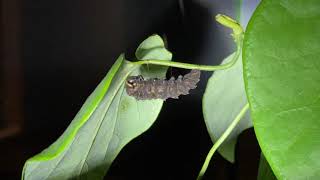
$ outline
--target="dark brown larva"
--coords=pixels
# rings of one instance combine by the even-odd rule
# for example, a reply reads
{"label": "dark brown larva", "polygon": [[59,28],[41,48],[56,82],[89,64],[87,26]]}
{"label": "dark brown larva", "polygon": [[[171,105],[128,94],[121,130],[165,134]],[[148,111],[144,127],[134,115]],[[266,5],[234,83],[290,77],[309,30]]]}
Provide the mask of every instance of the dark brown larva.
{"label": "dark brown larva", "polygon": [[165,100],[171,98],[178,99],[178,95],[187,95],[190,89],[195,89],[200,79],[200,70],[190,70],[192,71],[184,76],[179,76],[176,80],[173,76],[169,80],[153,78],[145,80],[141,75],[137,76],[131,76],[127,78],[126,85],[126,90],[127,94],[134,97],[138,100],[157,99],[161,99]]}

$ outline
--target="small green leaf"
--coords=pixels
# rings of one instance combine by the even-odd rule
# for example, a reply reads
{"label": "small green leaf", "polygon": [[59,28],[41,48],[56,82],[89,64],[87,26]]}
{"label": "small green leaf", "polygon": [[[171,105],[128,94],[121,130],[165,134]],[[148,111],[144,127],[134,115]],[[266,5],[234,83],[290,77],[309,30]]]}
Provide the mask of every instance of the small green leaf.
{"label": "small green leaf", "polygon": [[[48,148],[39,154],[29,159],[25,164],[22,176],[22,179],[70,179],[74,178],[87,179],[102,179],[113,161],[122,148],[130,141],[145,131],[152,125],[161,109],[163,102],[162,100],[157,100],[137,101],[132,97],[128,96],[124,88],[124,83],[128,75],[141,73],[146,77],[164,77],[166,72],[166,68],[162,68],[153,67],[153,71],[149,73],[148,68],[134,64],[125,60],[123,55],[121,55],[111,69],[107,75],[87,100],[67,129],[61,137]],[[140,59],[152,58],[155,59],[170,60],[172,56],[170,52],[165,49],[162,39],[157,35],[153,35],[143,42],[137,51]],[[143,49],[145,55],[139,55]],[[148,47],[143,45],[148,43]]]}
{"label": "small green leaf", "polygon": [[261,180],[277,180],[277,179],[273,173],[273,172],[267,161],[262,153],[261,152],[259,165],[258,178],[256,179]]}
{"label": "small green leaf", "polygon": [[[203,98],[203,111],[204,117],[208,131],[213,142],[216,142],[219,137],[220,137],[243,108],[246,105],[247,101],[245,93],[243,80],[242,73],[242,59],[240,55],[235,65],[228,69],[214,72],[213,76],[209,79]],[[231,162],[234,162],[235,145],[237,140],[238,135],[244,130],[252,126],[252,124],[249,113],[248,111],[245,115],[229,136],[223,143],[219,148],[218,151],[224,158]],[[227,63],[232,60],[235,53],[225,59],[222,63],[223,64]]]}
{"label": "small green leaf", "polygon": [[320,179],[320,173],[320,63],[320,0],[264,0],[258,7],[249,23],[245,36],[243,56],[244,60],[244,72],[245,84],[255,131],[259,144],[274,173],[278,179]]}

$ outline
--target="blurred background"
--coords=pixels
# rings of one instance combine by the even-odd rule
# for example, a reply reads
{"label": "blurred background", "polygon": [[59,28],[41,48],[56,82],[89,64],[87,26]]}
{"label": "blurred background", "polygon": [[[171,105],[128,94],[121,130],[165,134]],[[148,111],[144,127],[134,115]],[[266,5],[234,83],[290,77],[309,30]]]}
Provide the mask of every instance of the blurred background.
{"label": "blurred background", "polygon": [[[242,0],[242,6],[240,0],[164,0],[160,1],[150,0],[94,0],[90,1],[80,0],[1,0],[0,49],[1,53],[0,106],[0,179],[20,179],[22,168],[26,159],[38,153],[51,144],[62,134],[89,95],[105,75],[120,53],[125,52],[127,59],[134,59],[134,51],[140,43],[149,36],[156,33],[165,38],[174,60],[200,64],[218,64],[233,51],[234,47],[229,30],[216,23],[213,18],[216,14],[221,13],[240,19],[244,27],[259,0]],[[105,179],[195,179],[212,144],[202,116],[201,100],[207,80],[213,74],[205,71],[202,75],[199,87],[188,96],[184,96],[178,100],[167,100],[156,122],[148,131],[128,144],[117,157]],[[217,152],[213,158],[204,179],[241,179],[245,180],[256,179],[260,152],[253,130],[249,129],[240,136],[237,145],[235,164],[228,163]],[[168,76],[187,73],[181,69],[169,68]]]}

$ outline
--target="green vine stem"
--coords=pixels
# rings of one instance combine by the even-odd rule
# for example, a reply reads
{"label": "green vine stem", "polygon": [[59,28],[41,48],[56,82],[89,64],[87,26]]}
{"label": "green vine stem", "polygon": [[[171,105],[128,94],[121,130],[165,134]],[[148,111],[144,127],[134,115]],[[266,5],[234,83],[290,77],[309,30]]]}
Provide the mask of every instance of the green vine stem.
{"label": "green vine stem", "polygon": [[237,125],[245,114],[249,108],[249,104],[247,103],[242,109],[233,121],[221,136],[212,147],[209,152],[201,169],[198,175],[197,180],[203,179],[202,178],[208,167],[210,161],[213,155],[218,148],[225,140],[230,134],[232,131]]}
{"label": "green vine stem", "polygon": [[178,62],[169,61],[157,60],[146,60],[134,62],[132,63],[140,65],[145,64],[150,64],[166,66],[188,69],[196,69],[206,71],[211,71],[227,69],[233,66],[239,57],[241,53],[242,49],[243,35],[244,34],[243,29],[238,22],[229,17],[225,15],[218,14],[215,18],[217,22],[233,30],[232,37],[233,37],[236,44],[237,48],[235,55],[231,61],[227,63],[220,65],[213,65],[215,66],[209,65],[203,65],[193,64]]}

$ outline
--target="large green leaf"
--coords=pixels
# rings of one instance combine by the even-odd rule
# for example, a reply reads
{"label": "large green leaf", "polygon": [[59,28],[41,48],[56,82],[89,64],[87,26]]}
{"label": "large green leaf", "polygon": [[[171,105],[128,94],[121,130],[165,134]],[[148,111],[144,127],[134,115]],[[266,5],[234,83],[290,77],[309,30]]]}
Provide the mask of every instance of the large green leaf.
{"label": "large green leaf", "polygon": [[[166,69],[162,67],[158,69],[153,66],[152,74],[148,72],[148,68],[141,67],[125,60],[123,55],[121,55],[106,76],[87,100],[67,129],[59,139],[44,151],[28,160],[25,164],[22,176],[23,179],[68,179],[72,178],[89,179],[102,179],[113,161],[122,148],[131,140],[145,131],[152,125],[161,109],[163,102],[162,100],[156,100],[136,101],[134,98],[127,95],[124,89],[124,81],[129,74],[142,74],[146,77],[164,77]],[[170,52],[165,49],[162,39],[158,35],[153,35],[143,42],[136,51],[136,54],[139,59],[151,59],[170,60],[172,56]]]}
{"label": "large green leaf", "polygon": [[320,0],[264,0],[259,6],[255,12],[249,23],[245,36],[243,56],[244,60],[244,73],[247,96],[250,104],[254,127],[258,141],[265,156],[278,179],[320,179],[320,173],[320,62]]}
{"label": "large green leaf", "polygon": [[[242,59],[240,54],[235,65],[228,69],[220,71],[216,71],[209,80],[203,97],[203,111],[204,117],[208,131],[213,142],[216,142],[247,103],[244,86],[242,72]],[[232,132],[219,148],[218,151],[221,155],[229,161],[234,162],[235,145],[237,140],[238,135],[244,130],[253,126],[250,117],[249,112],[247,112],[238,125],[234,128]],[[235,53],[225,59],[222,63],[223,64],[227,63],[232,60]]]}

